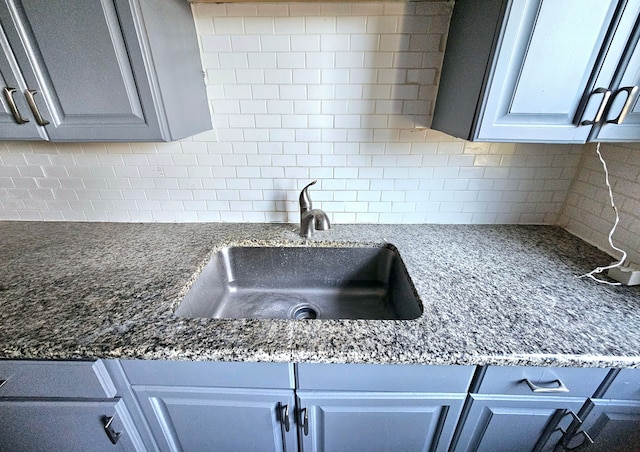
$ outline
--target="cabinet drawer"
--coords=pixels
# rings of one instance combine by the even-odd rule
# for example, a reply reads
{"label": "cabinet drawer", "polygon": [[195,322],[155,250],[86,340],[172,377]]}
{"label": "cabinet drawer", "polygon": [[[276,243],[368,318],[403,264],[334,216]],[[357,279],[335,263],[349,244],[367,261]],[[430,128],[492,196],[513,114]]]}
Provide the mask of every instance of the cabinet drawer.
{"label": "cabinet drawer", "polygon": [[606,391],[602,398],[608,399],[631,400],[640,400],[640,369],[622,369],[615,378],[611,385]]}
{"label": "cabinet drawer", "polygon": [[0,397],[53,397],[76,398],[102,398],[115,396],[115,390],[101,362],[75,361],[44,361],[0,360],[0,381],[5,381],[0,388]]}
{"label": "cabinet drawer", "polygon": [[588,368],[521,367],[488,367],[483,375],[481,383],[476,393],[487,394],[546,396],[575,397],[591,397],[608,373],[608,369]]}
{"label": "cabinet drawer", "polygon": [[305,390],[377,391],[446,393],[466,393],[475,369],[475,366],[444,366],[410,365],[366,364],[297,364],[297,372],[298,388]]}
{"label": "cabinet drawer", "polygon": [[287,363],[222,362],[158,361],[130,360],[122,360],[121,364],[129,382],[134,385],[178,386],[185,387],[218,387],[241,388],[268,388],[293,389],[293,374],[292,365]]}

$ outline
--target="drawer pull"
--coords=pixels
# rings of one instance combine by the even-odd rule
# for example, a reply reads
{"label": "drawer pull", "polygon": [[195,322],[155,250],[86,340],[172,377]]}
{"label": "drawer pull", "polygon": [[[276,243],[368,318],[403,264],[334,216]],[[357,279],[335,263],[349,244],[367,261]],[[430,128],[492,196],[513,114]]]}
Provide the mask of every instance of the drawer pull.
{"label": "drawer pull", "polygon": [[552,386],[543,386],[537,385],[532,382],[528,379],[524,378],[521,382],[525,382],[528,385],[532,392],[537,393],[565,393],[570,391],[566,386],[561,380],[557,379],[549,383],[554,385]]}

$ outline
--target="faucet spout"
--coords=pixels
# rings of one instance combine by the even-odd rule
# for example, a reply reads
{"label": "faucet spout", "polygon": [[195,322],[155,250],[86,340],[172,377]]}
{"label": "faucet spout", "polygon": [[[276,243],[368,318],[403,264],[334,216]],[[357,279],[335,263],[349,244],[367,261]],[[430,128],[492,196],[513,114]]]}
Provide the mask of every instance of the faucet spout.
{"label": "faucet spout", "polygon": [[317,180],[314,180],[303,188],[300,194],[299,198],[299,202],[300,210],[301,214],[312,209],[312,202],[308,192],[309,187],[317,183]]}
{"label": "faucet spout", "polygon": [[330,229],[330,223],[328,217],[325,212],[320,209],[313,209],[311,200],[307,189],[318,181],[314,180],[302,189],[299,197],[300,213],[300,235],[303,237],[308,238],[312,236],[314,230],[326,230]]}

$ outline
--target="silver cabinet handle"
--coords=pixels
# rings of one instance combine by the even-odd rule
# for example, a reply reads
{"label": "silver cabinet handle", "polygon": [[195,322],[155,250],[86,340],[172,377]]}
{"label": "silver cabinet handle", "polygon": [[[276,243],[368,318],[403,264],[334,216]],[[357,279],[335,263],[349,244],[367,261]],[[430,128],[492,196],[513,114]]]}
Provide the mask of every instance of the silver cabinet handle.
{"label": "silver cabinet handle", "polygon": [[309,431],[308,422],[308,409],[303,407],[300,411],[301,424],[303,431],[304,435],[307,436]]}
{"label": "silver cabinet handle", "polygon": [[524,382],[528,385],[532,392],[537,393],[562,393],[569,392],[569,390],[561,380],[557,379],[551,382],[555,386],[540,386],[535,384],[526,378],[520,381]]}
{"label": "silver cabinet handle", "polygon": [[621,124],[624,120],[628,113],[636,97],[638,90],[638,86],[634,86],[630,87],[624,87],[619,90],[614,98],[622,92],[627,92],[627,98],[624,105],[619,114],[615,119],[609,120],[608,119],[607,123],[614,124]]}
{"label": "silver cabinet handle", "polygon": [[286,405],[281,406],[281,421],[283,422],[285,429],[286,433],[290,431],[290,423],[289,412],[289,408],[288,404],[284,404]]}
{"label": "silver cabinet handle", "polygon": [[114,418],[113,416],[109,417],[110,416],[103,416],[103,421],[104,429],[107,435],[111,442],[115,445],[118,441],[121,435],[121,432],[116,432],[111,425]]}
{"label": "silver cabinet handle", "polygon": [[611,95],[611,91],[605,88],[598,88],[590,95],[599,94],[603,94],[603,97],[597,112],[593,120],[586,120],[579,123],[582,125],[592,125],[597,123],[600,121],[608,103],[609,99]]}
{"label": "silver cabinet handle", "polygon": [[41,115],[38,108],[36,103],[34,97],[37,91],[28,89],[24,92],[29,106],[33,114],[37,124],[41,126],[45,126],[51,123],[44,119]]}
{"label": "silver cabinet handle", "polygon": [[21,116],[21,115],[16,105],[14,100],[13,95],[17,90],[14,88],[5,87],[3,90],[4,95],[9,105],[12,114],[17,124],[23,124],[29,122],[29,120]]}
{"label": "silver cabinet handle", "polygon": [[561,416],[561,420],[568,415],[574,418],[565,431],[558,425],[552,433],[559,432],[562,434],[559,443],[562,447],[566,449],[569,443],[576,435],[575,431],[581,426],[583,422],[573,411],[569,410],[565,410],[565,413]]}

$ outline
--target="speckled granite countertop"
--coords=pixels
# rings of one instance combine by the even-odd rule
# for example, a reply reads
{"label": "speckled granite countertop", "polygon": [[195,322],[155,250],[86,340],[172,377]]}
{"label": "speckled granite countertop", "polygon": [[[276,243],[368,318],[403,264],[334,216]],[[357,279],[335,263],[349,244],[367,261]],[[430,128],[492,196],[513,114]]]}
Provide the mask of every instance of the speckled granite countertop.
{"label": "speckled granite countertop", "polygon": [[0,222],[0,358],[78,359],[115,358],[262,361],[393,363],[536,365],[640,367],[640,288],[606,286],[574,277],[611,261],[610,257],[559,228],[539,226],[414,225],[335,225],[332,230],[316,234],[307,244],[317,246],[392,243],[398,247],[425,309],[418,320],[400,321],[334,320],[233,320],[176,318],[173,313],[187,285],[214,249],[227,245],[305,245],[293,226],[285,224],[160,224]]}

